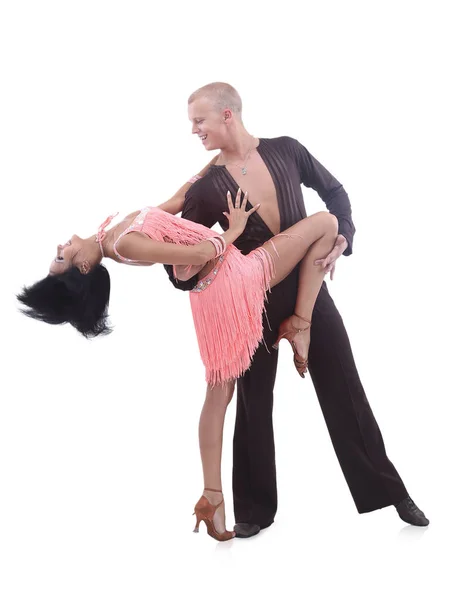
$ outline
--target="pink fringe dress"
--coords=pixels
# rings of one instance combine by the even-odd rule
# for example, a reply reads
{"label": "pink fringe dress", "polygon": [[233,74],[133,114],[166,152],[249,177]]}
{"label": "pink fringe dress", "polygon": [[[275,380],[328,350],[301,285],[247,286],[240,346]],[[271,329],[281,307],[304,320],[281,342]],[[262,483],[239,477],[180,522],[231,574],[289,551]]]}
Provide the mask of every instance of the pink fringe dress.
{"label": "pink fringe dress", "polygon": [[[245,256],[231,243],[208,275],[199,281],[190,292],[191,307],[201,356],[206,370],[206,381],[212,386],[240,377],[250,366],[253,355],[263,337],[262,317],[269,283],[274,274],[274,263],[270,254],[263,248],[256,249]],[[194,245],[218,233],[206,227],[188,220],[176,217],[158,208],[146,207],[139,214],[132,223],[118,238],[114,246],[114,250],[119,259],[130,264],[139,264],[139,261],[130,260],[119,255],[116,246],[122,236],[132,231],[140,231],[156,241],[165,241],[183,245]]]}

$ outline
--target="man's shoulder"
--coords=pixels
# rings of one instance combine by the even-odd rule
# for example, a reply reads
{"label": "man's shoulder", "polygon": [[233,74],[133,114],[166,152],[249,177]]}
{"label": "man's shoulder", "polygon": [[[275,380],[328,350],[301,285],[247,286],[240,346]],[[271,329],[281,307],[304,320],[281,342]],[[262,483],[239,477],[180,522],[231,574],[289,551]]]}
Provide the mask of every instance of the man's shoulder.
{"label": "man's shoulder", "polygon": [[298,140],[290,136],[281,136],[274,138],[261,138],[270,145],[280,147],[287,147],[289,148],[298,144]]}
{"label": "man's shoulder", "polygon": [[198,191],[204,189],[206,189],[212,182],[212,175],[209,169],[208,171],[190,186],[189,191]]}
{"label": "man's shoulder", "polygon": [[194,196],[198,196],[204,193],[209,192],[209,190],[213,188],[213,179],[212,174],[209,169],[209,171],[190,186],[185,195],[186,198]]}
{"label": "man's shoulder", "polygon": [[280,136],[275,138],[260,138],[263,140],[263,144],[272,151],[282,156],[286,157],[290,157],[292,159],[296,159],[298,152],[301,148],[300,142],[296,139],[290,136]]}

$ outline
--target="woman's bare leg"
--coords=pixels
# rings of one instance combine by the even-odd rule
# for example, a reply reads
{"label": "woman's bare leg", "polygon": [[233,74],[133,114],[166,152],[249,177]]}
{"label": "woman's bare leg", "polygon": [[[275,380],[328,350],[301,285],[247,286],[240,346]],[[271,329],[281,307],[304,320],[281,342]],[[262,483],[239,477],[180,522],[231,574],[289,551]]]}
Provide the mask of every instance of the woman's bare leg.
{"label": "woman's bare leg", "polygon": [[[314,305],[324,278],[324,272],[322,268],[314,264],[315,260],[322,258],[329,254],[335,243],[338,232],[337,218],[327,212],[319,212],[299,222],[263,245],[273,258],[275,266],[275,274],[270,283],[272,288],[288,276],[295,266],[300,262],[299,282],[297,298],[295,308],[295,314],[291,319],[291,325],[296,329],[303,329],[308,326],[306,320],[311,321]],[[308,327],[306,330],[296,334],[293,340],[298,355],[303,359],[307,359],[310,339],[310,332]]]}
{"label": "woman's bare leg", "polygon": [[[324,276],[320,268],[313,265],[316,258],[323,258],[333,247],[337,233],[336,217],[324,212],[312,216],[299,222],[279,236],[275,236],[272,241],[275,247],[269,242],[263,246],[273,257],[276,273],[270,283],[271,288],[284,279],[300,261],[300,279],[296,312],[302,316],[309,319]],[[234,381],[213,387],[208,386],[206,396],[199,423],[199,439],[204,479],[204,487],[218,490],[222,490],[221,471],[221,464],[224,421],[227,408],[234,391]],[[214,524],[217,531],[221,534],[226,530],[224,504],[215,511]],[[298,333],[297,347],[298,353],[307,353],[309,336]],[[205,490],[204,494],[213,505],[217,505],[222,499],[222,492]]]}
{"label": "woman's bare leg", "polygon": [[[221,471],[222,446],[224,421],[228,404],[231,400],[234,390],[234,381],[211,388],[208,386],[199,424],[199,440],[204,480],[204,488],[210,488],[214,490],[222,490]],[[214,522],[217,532],[222,533],[226,530],[224,503],[215,512]],[[222,499],[222,492],[207,491],[203,494],[213,505],[217,505]]]}

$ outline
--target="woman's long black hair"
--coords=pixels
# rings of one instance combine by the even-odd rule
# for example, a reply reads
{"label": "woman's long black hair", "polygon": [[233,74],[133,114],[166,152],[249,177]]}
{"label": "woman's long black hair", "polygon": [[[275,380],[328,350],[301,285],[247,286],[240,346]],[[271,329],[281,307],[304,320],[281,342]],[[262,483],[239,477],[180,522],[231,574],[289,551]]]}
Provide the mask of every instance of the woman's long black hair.
{"label": "woman's long black hair", "polygon": [[48,276],[29,287],[24,287],[21,293],[17,295],[17,299],[28,308],[21,309],[24,314],[32,318],[52,324],[58,324],[69,323],[87,338],[109,333],[111,329],[107,324],[110,289],[110,278],[107,269],[99,263],[87,274],[82,274],[79,269],[75,266],[60,274]]}

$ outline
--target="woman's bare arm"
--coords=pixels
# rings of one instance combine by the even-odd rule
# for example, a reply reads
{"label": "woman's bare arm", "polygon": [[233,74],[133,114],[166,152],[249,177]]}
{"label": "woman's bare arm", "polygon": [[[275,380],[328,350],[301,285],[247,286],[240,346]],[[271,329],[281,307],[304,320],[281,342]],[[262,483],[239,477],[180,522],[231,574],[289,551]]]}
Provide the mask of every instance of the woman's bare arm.
{"label": "woman's bare arm", "polygon": [[190,246],[181,245],[173,243],[154,241],[144,234],[137,232],[130,232],[122,237],[117,244],[117,250],[122,256],[131,260],[152,264],[159,263],[175,265],[181,265],[185,264],[194,265],[200,265],[207,262],[212,256],[212,251],[215,256],[215,249],[211,242],[201,243]]}
{"label": "woman's bare arm", "polygon": [[[117,250],[124,257],[133,260],[152,264],[159,263],[173,265],[189,265],[202,266],[215,257],[216,253],[215,247],[213,243],[205,240],[196,244],[188,246],[172,243],[154,241],[144,234],[134,231],[124,235],[117,244]],[[236,228],[226,230],[222,235],[227,245],[232,244],[241,234],[244,229]]]}
{"label": "woman's bare arm", "polygon": [[[201,267],[217,256],[216,246],[208,239],[190,246],[166,242],[160,242],[150,239],[147,235],[140,232],[133,231],[124,235],[118,242],[118,252],[123,256],[131,260],[152,264],[159,263],[178,266],[190,265]],[[229,220],[229,229],[219,236],[224,240],[226,246],[232,244],[244,231],[248,219],[252,213],[259,209],[260,203],[246,211],[248,195],[246,192],[241,205],[241,192],[239,188],[234,205],[230,192],[227,193],[228,211],[223,213]]]}

